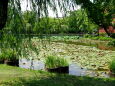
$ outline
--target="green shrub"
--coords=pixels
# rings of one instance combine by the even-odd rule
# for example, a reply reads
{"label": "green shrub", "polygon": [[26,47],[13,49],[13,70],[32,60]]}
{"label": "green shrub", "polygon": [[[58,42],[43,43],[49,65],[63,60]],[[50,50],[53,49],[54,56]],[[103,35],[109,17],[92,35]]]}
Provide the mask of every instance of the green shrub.
{"label": "green shrub", "polygon": [[115,48],[115,40],[113,40],[109,42],[108,45],[110,46],[114,46]]}
{"label": "green shrub", "polygon": [[109,67],[113,74],[114,73],[115,75],[115,58],[110,64],[110,66]]}
{"label": "green shrub", "polygon": [[45,60],[46,69],[47,68],[54,68],[68,66],[69,65],[68,61],[64,58],[56,56],[47,56]]}
{"label": "green shrub", "polygon": [[17,59],[16,56],[16,51],[13,51],[12,49],[9,49],[2,51],[0,55],[0,60],[16,60]]}
{"label": "green shrub", "polygon": [[104,37],[100,36],[99,39],[100,40],[107,41],[114,40],[110,37]]}
{"label": "green shrub", "polygon": [[90,38],[93,37],[89,34],[85,34],[84,37],[86,38]]}

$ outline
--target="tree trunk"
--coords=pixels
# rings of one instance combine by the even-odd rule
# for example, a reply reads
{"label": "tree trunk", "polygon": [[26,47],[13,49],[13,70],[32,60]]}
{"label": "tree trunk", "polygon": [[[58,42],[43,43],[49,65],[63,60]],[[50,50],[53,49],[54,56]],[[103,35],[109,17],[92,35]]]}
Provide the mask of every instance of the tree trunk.
{"label": "tree trunk", "polygon": [[106,26],[103,26],[104,29],[108,36],[110,36],[110,33],[108,31]]}
{"label": "tree trunk", "polygon": [[7,18],[7,14],[8,8],[7,10],[8,6],[8,0],[0,0],[0,29],[1,31],[4,27],[6,23]]}
{"label": "tree trunk", "polygon": [[108,36],[112,38],[115,38],[112,34],[113,33],[111,33],[107,30],[108,28],[108,26],[103,26],[104,29]]}

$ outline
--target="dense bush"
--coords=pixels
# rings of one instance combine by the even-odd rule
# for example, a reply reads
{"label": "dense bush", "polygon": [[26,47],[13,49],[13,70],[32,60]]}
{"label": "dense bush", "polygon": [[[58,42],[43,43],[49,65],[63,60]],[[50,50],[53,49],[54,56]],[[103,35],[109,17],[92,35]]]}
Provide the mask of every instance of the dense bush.
{"label": "dense bush", "polygon": [[45,60],[46,69],[47,68],[54,68],[68,66],[69,65],[68,61],[64,58],[56,56],[47,56]]}

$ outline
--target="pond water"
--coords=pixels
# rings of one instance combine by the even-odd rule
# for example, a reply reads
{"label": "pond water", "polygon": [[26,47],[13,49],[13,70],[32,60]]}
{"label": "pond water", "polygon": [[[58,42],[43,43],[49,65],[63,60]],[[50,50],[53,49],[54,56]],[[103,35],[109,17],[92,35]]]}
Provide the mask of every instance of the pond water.
{"label": "pond water", "polygon": [[[78,65],[74,63],[73,63],[69,65],[69,73],[70,75],[83,76],[98,77],[106,77],[106,78],[110,77],[109,72],[108,70],[95,70],[91,69],[93,70],[90,69],[82,68]],[[60,42],[70,44],[81,45],[86,46],[90,46],[95,47],[102,50],[110,50],[115,51],[115,47],[108,46],[106,41],[91,41],[85,40],[87,41],[52,41],[55,42]],[[20,59],[19,62],[19,67],[28,69],[39,70],[45,70],[45,66],[44,61],[33,60],[25,59]]]}
{"label": "pond water", "polygon": [[[74,63],[73,63],[69,65],[69,75],[82,76],[98,77],[106,77],[106,78],[110,77],[108,73],[106,72],[108,71],[98,71],[90,70],[83,68],[82,68],[76,64]],[[24,59],[25,58],[19,60],[19,67],[27,69],[38,70],[45,70],[45,65],[43,61],[36,60],[32,60]]]}
{"label": "pond water", "polygon": [[31,60],[23,58],[24,59],[20,59],[19,62],[19,67],[27,69],[40,70],[45,70],[45,65],[43,61],[35,60]]}
{"label": "pond water", "polygon": [[96,77],[100,77],[109,78],[110,76],[108,72],[106,71],[100,71],[90,70],[85,68],[81,68],[81,67],[74,63],[73,63],[69,65],[69,73],[70,75],[81,76],[85,76]]}

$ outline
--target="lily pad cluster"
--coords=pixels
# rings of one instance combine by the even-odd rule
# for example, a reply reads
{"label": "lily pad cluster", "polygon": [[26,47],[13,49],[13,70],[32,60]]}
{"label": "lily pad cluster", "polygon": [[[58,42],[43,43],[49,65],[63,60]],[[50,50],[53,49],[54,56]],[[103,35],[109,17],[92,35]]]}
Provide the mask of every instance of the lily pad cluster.
{"label": "lily pad cluster", "polygon": [[62,42],[55,42],[49,41],[51,42],[44,40],[46,41],[41,41],[33,40],[34,44],[34,46],[39,47],[39,52],[38,50],[39,54],[38,53],[37,58],[42,59],[43,59],[47,56],[52,55],[60,56],[62,57],[71,59],[71,61],[76,63],[82,67],[85,68],[95,70],[102,70],[100,71],[104,70],[107,71],[105,70],[109,70],[109,64],[111,61],[115,56],[115,51],[103,50],[98,49],[94,47],[88,46],[79,45],[73,44],[70,43],[70,44]]}

